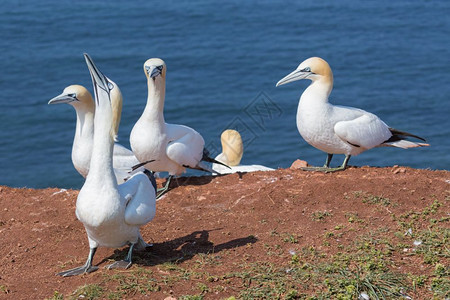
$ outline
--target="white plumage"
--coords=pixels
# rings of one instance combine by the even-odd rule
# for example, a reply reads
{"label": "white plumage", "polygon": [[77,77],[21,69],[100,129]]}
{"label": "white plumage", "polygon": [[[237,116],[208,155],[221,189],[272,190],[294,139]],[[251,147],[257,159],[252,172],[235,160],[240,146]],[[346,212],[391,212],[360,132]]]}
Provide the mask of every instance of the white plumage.
{"label": "white plumage", "polygon": [[[52,104],[67,103],[74,107],[77,116],[76,127],[72,150],[72,161],[75,168],[85,179],[89,172],[89,168],[93,144],[94,124],[95,106],[91,95],[85,87],[78,85],[72,85],[65,88],[62,94],[55,97],[47,103]],[[132,151],[118,143],[114,143],[113,166],[116,179],[118,184],[123,183],[130,175],[131,168],[139,163]],[[117,139],[117,133],[120,121],[122,106],[122,95],[118,87],[114,82],[116,89],[111,92],[111,100],[114,118],[113,117],[115,141]],[[141,168],[135,171],[143,171],[143,168]]]}
{"label": "white plumage", "polygon": [[[328,99],[333,87],[333,75],[331,69],[326,61],[317,57],[312,57],[301,63],[296,70],[289,74],[278,82],[277,86],[301,79],[310,79],[312,82],[300,97],[297,114],[297,127],[303,139],[313,146],[327,153],[328,157],[324,167],[310,169],[321,169],[326,171],[344,170],[351,155],[357,155],[369,149],[380,146],[391,146],[405,148],[428,146],[424,143],[417,143],[405,140],[406,136],[425,140],[415,135],[391,128],[375,115],[360,109],[342,106],[336,106],[329,103]],[[332,169],[328,167],[333,154],[343,154],[347,156],[341,167]]]}
{"label": "white plumage", "polygon": [[216,160],[225,164],[230,167],[226,167],[221,164],[213,163],[212,168],[214,171],[220,174],[227,174],[239,172],[269,171],[275,170],[261,165],[240,165],[244,150],[243,144],[241,136],[237,130],[227,129],[221,134],[221,138],[222,152],[215,157]]}
{"label": "white plumage", "polygon": [[[169,124],[165,122],[163,110],[164,110],[166,70],[166,65],[163,60],[156,58],[147,60],[144,64],[144,71],[147,78],[148,90],[147,104],[141,116],[132,129],[130,136],[130,144],[133,152],[137,158],[146,168],[156,172],[168,172],[170,176],[164,189],[167,190],[170,179],[173,175],[179,175],[183,173],[186,168],[198,169],[209,172],[213,171],[202,160],[212,162],[204,148],[205,143],[203,138],[198,132],[191,128],[183,125]],[[154,161],[145,164],[149,159]]]}
{"label": "white plumage", "polygon": [[92,259],[98,246],[115,248],[130,244],[130,249],[125,260],[116,262],[106,268],[128,268],[131,264],[132,251],[135,245],[145,245],[139,231],[139,227],[151,221],[155,215],[156,193],[150,173],[139,172],[135,174],[123,184],[117,185],[113,170],[114,124],[113,120],[114,116],[110,94],[116,88],[115,84],[100,72],[86,53],[85,58],[90,71],[94,86],[96,106],[94,125],[93,147],[90,164],[90,168],[85,182],[78,195],[76,206],[76,216],[83,224],[87,233],[91,251],[85,264],[81,267],[59,273],[62,276],[72,276],[94,271],[98,268],[92,265]]}

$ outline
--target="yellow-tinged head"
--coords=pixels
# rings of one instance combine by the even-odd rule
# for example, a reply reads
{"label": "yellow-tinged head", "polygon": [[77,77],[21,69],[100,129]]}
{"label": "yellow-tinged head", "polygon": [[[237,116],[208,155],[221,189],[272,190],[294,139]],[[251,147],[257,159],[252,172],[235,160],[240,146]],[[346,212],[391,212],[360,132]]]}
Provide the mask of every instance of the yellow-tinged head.
{"label": "yellow-tinged head", "polygon": [[224,131],[221,135],[222,152],[226,155],[227,161],[226,163],[230,166],[235,166],[239,165],[243,155],[243,144],[241,136],[238,131],[230,129]]}
{"label": "yellow-tinged head", "polygon": [[84,110],[93,112],[95,111],[95,107],[92,96],[88,90],[84,87],[80,85],[70,85],[64,89],[63,93],[51,99],[47,104],[56,104],[65,103],[73,105],[76,109],[82,107]]}
{"label": "yellow-tinged head", "polygon": [[297,68],[297,69],[292,72],[280,80],[276,85],[277,86],[285,84],[291,82],[304,79],[309,79],[313,81],[319,81],[326,84],[330,84],[332,88],[333,80],[333,75],[330,67],[328,63],[324,59],[317,57],[311,57],[302,62]]}
{"label": "yellow-tinged head", "polygon": [[156,78],[160,76],[161,78],[165,79],[166,73],[166,65],[164,61],[162,59],[158,58],[151,58],[146,61],[143,66],[145,74],[148,79],[151,79],[156,80]]}

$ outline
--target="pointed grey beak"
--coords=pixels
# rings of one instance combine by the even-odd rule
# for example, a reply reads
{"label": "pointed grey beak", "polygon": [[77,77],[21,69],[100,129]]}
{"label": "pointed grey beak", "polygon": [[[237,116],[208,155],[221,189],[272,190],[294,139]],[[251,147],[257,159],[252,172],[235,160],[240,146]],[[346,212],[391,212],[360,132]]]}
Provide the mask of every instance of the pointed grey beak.
{"label": "pointed grey beak", "polygon": [[160,75],[162,70],[162,66],[156,66],[152,65],[150,66],[146,66],[146,71],[150,78],[155,78]]}
{"label": "pointed grey beak", "polygon": [[110,88],[110,83],[105,75],[97,68],[92,59],[87,53],[84,53],[85,60],[89,70],[93,82],[94,88],[98,86],[100,88],[108,92],[109,94]]}
{"label": "pointed grey beak", "polygon": [[48,104],[52,104],[69,103],[75,101],[80,101],[76,98],[76,94],[67,94],[63,93],[49,100]]}
{"label": "pointed grey beak", "polygon": [[285,84],[295,81],[304,79],[308,77],[313,72],[307,72],[299,70],[295,70],[280,80],[276,85],[276,87]]}

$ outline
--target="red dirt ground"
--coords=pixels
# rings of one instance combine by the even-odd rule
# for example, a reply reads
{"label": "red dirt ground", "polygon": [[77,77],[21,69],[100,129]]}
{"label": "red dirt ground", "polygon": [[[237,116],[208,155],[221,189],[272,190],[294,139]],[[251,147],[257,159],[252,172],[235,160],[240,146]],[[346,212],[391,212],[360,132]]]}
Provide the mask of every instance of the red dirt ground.
{"label": "red dirt ground", "polygon": [[[299,238],[295,244],[281,244],[281,250],[286,252],[312,246],[326,253],[334,254],[337,244],[348,245],[353,239],[352,231],[363,232],[384,226],[394,228],[397,223],[391,217],[392,213],[399,215],[409,211],[420,211],[429,206],[437,199],[445,205],[442,216],[448,215],[448,200],[450,196],[450,171],[419,170],[400,167],[380,168],[362,167],[329,174],[288,169],[213,177],[180,178],[172,184],[172,189],[157,204],[156,218],[141,229],[144,240],[155,244],[149,252],[134,255],[135,263],[128,271],[104,270],[107,260],[125,255],[126,248],[118,250],[99,248],[93,262],[101,268],[94,273],[68,278],[54,276],[60,271],[83,264],[87,256],[88,246],[85,229],[75,216],[75,205],[78,191],[53,188],[38,190],[0,186],[0,231],[1,241],[0,298],[17,299],[43,299],[53,297],[55,291],[68,297],[81,285],[97,283],[105,287],[114,289],[114,285],[105,280],[105,275],[126,274],[141,267],[160,279],[171,271],[163,267],[164,263],[176,261],[179,267],[202,269],[216,276],[232,272],[240,262],[268,261],[282,264],[286,256],[266,256],[268,245],[279,243],[280,237],[272,233],[288,233]],[[189,294],[199,294],[198,284],[202,280],[189,279],[161,285],[158,291],[145,294],[129,294],[126,298],[164,299],[169,296],[177,297]],[[393,268],[417,274],[431,274],[434,266],[424,264],[415,256],[399,258]],[[204,299],[221,299],[231,296],[238,296],[243,284],[234,278],[221,283],[224,289],[204,294]],[[385,196],[398,205],[388,207],[365,203],[352,195],[356,191]],[[331,248],[323,245],[323,234],[338,224],[348,224],[349,228],[339,240],[331,240]],[[332,217],[319,223],[311,217],[314,212],[331,212]],[[366,221],[364,226],[348,223],[349,212]],[[220,264],[209,264],[199,267],[199,260],[220,256]],[[431,299],[432,293],[424,289],[416,292],[414,299]],[[443,258],[443,263],[448,266],[448,259]],[[212,278],[211,287],[217,279]]]}

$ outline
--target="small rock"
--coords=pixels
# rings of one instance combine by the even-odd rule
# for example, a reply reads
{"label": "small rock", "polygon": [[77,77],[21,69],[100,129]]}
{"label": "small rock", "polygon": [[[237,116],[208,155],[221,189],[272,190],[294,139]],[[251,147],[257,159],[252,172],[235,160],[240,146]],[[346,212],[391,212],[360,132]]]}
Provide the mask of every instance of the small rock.
{"label": "small rock", "polygon": [[165,298],[163,299],[165,300],[177,300],[177,298],[170,296]]}
{"label": "small rock", "polygon": [[402,173],[406,173],[406,168],[402,167],[397,167],[399,166],[395,167],[392,170],[393,173],[395,174]]}
{"label": "small rock", "polygon": [[297,159],[298,160],[294,161],[290,167],[290,169],[297,170],[295,169],[300,169],[306,167],[308,167],[309,166],[307,162],[303,160]]}
{"label": "small rock", "polygon": [[200,196],[197,198],[197,202],[198,201],[206,200],[206,197],[202,196]]}

